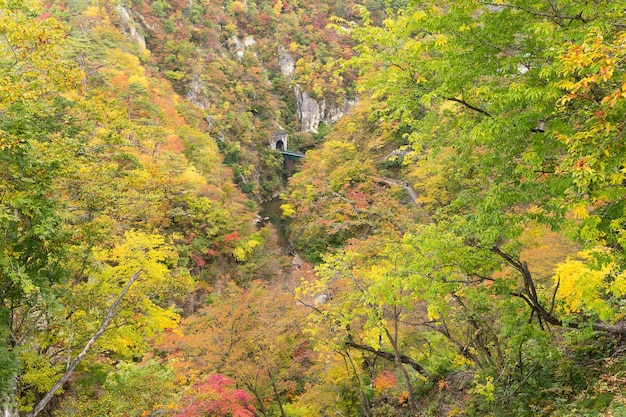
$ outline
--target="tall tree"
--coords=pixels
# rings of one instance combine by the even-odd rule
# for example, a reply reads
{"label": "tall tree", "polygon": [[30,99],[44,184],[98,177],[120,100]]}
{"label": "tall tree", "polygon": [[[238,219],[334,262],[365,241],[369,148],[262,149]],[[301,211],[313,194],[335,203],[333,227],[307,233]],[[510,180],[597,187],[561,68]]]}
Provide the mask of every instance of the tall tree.
{"label": "tall tree", "polygon": [[46,304],[54,302],[53,287],[64,275],[63,254],[67,243],[66,234],[61,227],[64,217],[62,202],[49,192],[55,177],[64,175],[64,163],[70,155],[62,152],[51,155],[46,152],[47,146],[61,151],[60,137],[53,134],[63,128],[64,100],[54,91],[70,86],[76,73],[58,61],[58,49],[67,34],[67,28],[52,18],[38,19],[39,11],[35,2],[0,2],[0,30],[2,47],[0,73],[0,107],[2,111],[0,145],[0,232],[2,239],[0,246],[0,378],[0,409],[3,415],[17,416],[17,373],[19,349],[44,317]]}

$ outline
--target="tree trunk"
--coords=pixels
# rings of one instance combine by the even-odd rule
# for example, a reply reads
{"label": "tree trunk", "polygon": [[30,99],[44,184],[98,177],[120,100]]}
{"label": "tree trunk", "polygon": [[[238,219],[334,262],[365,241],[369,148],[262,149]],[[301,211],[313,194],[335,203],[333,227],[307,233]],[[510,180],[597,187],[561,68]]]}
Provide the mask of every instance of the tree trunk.
{"label": "tree trunk", "polygon": [[17,403],[17,369],[11,375],[8,384],[8,391],[0,395],[0,409],[1,417],[19,417]]}
{"label": "tree trunk", "polygon": [[387,337],[393,348],[395,356],[395,362],[403,377],[407,390],[407,398],[409,407],[413,414],[417,416],[418,409],[414,399],[412,386],[409,375],[403,365],[401,358],[401,354],[398,347],[398,319],[399,313],[396,307],[394,307],[394,336],[390,333],[386,326],[384,330]]}
{"label": "tree trunk", "polygon": [[287,417],[284,410],[281,398],[276,385],[275,380],[271,372],[271,371],[268,370],[268,375],[270,378],[274,394],[280,409],[281,415],[283,417]]}
{"label": "tree trunk", "polygon": [[[361,404],[363,412],[366,417],[371,417],[371,406],[364,390],[362,384],[358,371],[350,355],[349,351],[346,350],[345,352],[347,359],[347,361],[352,369],[354,373],[354,378],[356,381],[357,386],[361,399]],[[348,370],[349,375],[349,367]]]}
{"label": "tree trunk", "polygon": [[255,416],[259,416],[258,412],[259,413],[265,417],[268,417],[268,413],[264,403],[264,401],[262,397],[258,391],[255,386],[254,386],[248,382],[245,381],[243,382],[246,388],[251,392],[252,392],[256,399],[260,409],[259,411],[258,409],[256,414],[255,412]]}
{"label": "tree trunk", "polygon": [[134,273],[111,306],[110,307],[104,320],[100,327],[92,337],[91,337],[82,350],[69,365],[65,372],[57,382],[34,407],[33,411],[27,414],[27,417],[36,417],[45,407],[52,398],[58,389],[62,387],[64,383],[68,381],[77,365],[78,365],[87,354],[91,348],[106,329],[116,313],[117,308],[122,299],[139,276],[142,271],[141,269]]}

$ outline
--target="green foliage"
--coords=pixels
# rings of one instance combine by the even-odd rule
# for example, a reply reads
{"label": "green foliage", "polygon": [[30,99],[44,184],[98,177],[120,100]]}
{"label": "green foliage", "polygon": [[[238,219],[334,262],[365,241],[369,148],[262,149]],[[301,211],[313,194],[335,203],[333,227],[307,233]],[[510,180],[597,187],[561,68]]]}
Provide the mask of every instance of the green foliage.
{"label": "green foliage", "polygon": [[[445,363],[450,349],[457,349],[458,355],[447,368],[468,367],[476,374],[469,412],[473,415],[546,415],[573,399],[567,392],[583,389],[567,364],[572,359],[561,337],[574,331],[592,346],[593,329],[611,332],[613,344],[623,332],[623,207],[621,117],[624,79],[616,74],[623,69],[623,29],[617,22],[624,16],[620,5],[604,4],[598,8],[572,2],[512,2],[490,5],[458,1],[445,3],[414,2],[378,26],[362,8],[363,24],[338,19],[337,24],[349,27],[359,54],[343,64],[360,71],[359,90],[367,98],[367,113],[339,125],[338,142],[328,141],[317,154],[312,151],[300,177],[294,176],[284,209],[301,250],[316,250],[310,259],[320,263],[317,277],[302,287],[310,294],[331,291],[334,299],[321,307],[310,325],[316,328],[327,322],[341,325],[342,332],[335,331],[332,345],[338,350],[343,338],[384,348],[374,331],[395,322],[421,322],[423,326],[399,326],[398,334],[405,338],[436,330],[450,343],[430,351],[433,358],[422,363],[433,365]],[[420,219],[400,229],[394,244],[374,236],[390,236],[388,225],[401,222],[395,215],[388,224],[376,221],[370,233],[338,234],[349,218],[339,207],[350,203],[360,220],[366,218],[357,202],[341,193],[372,178],[380,183],[382,169],[399,179],[382,178],[383,183],[404,185],[415,192],[411,202],[424,208]],[[547,235],[529,237],[529,231],[544,226],[574,240],[562,248],[569,252],[579,244],[585,251],[577,259],[564,259],[573,253],[530,252],[530,246],[541,244]],[[581,409],[608,410],[614,398],[609,395],[594,395]],[[371,207],[387,198],[362,186]],[[598,366],[583,370],[587,381],[598,381]],[[365,119],[374,126],[361,136],[353,132],[366,129]],[[358,168],[363,159],[377,161],[366,168]],[[403,352],[412,356],[411,345],[403,345]],[[403,162],[391,164],[389,154],[399,159]]]}
{"label": "green foliage", "polygon": [[106,414],[119,416],[126,415],[138,416],[164,412],[169,413],[177,409],[176,403],[178,390],[175,384],[172,370],[167,367],[151,361],[140,364],[122,362],[118,364],[114,373],[110,373],[106,379],[100,392],[93,397],[89,396],[82,396],[65,402],[57,414],[61,416],[90,416]]}
{"label": "green foliage", "polygon": [[[574,416],[624,413],[624,362],[621,352],[626,287],[623,117],[625,109],[623,1],[596,3],[534,0],[487,4],[479,2],[370,2],[355,8],[352,2],[158,2],[128,4],[129,14],[147,38],[148,54],[112,24],[120,19],[115,2],[38,5],[31,1],[1,2],[0,174],[0,406],[5,413],[16,404],[25,412],[48,390],[101,323],[112,300],[135,272],[142,271],[106,331],[68,386],[61,415],[252,414],[252,398],[233,388],[235,382],[253,394],[259,415],[390,415],[443,413],[441,403],[449,400],[448,415]],[[300,283],[293,301],[287,261],[279,255],[269,228],[253,230],[253,203],[245,201],[239,189],[262,201],[282,188],[282,158],[268,149],[268,140],[277,130],[290,132],[290,145],[310,150],[283,196],[293,247],[317,267],[294,261]],[[294,86],[333,109],[353,95],[357,72],[360,103],[337,126],[320,125],[317,136],[298,132]],[[277,61],[278,50],[288,52],[296,63],[294,74],[282,74]],[[232,381],[206,379],[215,373],[228,374]],[[175,91],[184,95],[199,108],[187,106]],[[16,381],[18,393],[5,396]]]}

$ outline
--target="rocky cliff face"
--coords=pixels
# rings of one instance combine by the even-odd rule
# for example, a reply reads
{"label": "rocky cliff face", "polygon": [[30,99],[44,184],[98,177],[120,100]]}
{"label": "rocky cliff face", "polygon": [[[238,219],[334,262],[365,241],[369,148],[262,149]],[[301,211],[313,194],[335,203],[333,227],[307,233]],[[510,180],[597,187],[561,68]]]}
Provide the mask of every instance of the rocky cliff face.
{"label": "rocky cliff face", "polygon": [[352,51],[351,42],[345,33],[327,26],[330,15],[353,19],[351,7],[323,0],[324,8],[307,3],[286,5],[279,9],[274,2],[257,2],[214,0],[209,2],[167,1],[133,2],[116,8],[120,28],[133,43],[150,51],[144,58],[172,84],[177,93],[204,111],[203,126],[217,142],[240,187],[258,201],[267,199],[283,186],[283,162],[280,156],[270,149],[269,142],[276,132],[283,131],[289,135],[297,133],[289,143],[294,151],[312,146],[313,140],[306,134],[317,133],[320,123],[334,123],[345,114],[350,105],[334,88],[350,91],[352,77],[337,77],[337,57],[349,57]]}
{"label": "rocky cliff face", "polygon": [[300,130],[303,132],[318,133],[318,128],[321,122],[328,124],[333,124],[340,120],[357,102],[353,100],[344,99],[344,104],[340,107],[338,106],[328,107],[325,99],[318,101],[309,96],[306,92],[302,91],[297,85],[294,89],[296,97],[297,109],[297,113],[300,124]]}
{"label": "rocky cliff face", "polygon": [[289,79],[291,79],[295,71],[295,60],[293,56],[285,47],[281,45],[278,51],[278,61],[280,69],[282,74]]}
{"label": "rocky cliff face", "polygon": [[257,41],[251,36],[247,36],[240,40],[237,36],[233,36],[231,39],[235,49],[235,54],[237,59],[240,60],[242,59],[244,55],[245,49],[257,44]]}
{"label": "rocky cliff face", "polygon": [[[296,100],[296,113],[300,126],[300,131],[310,133],[318,133],[318,128],[321,122],[332,124],[337,122],[342,116],[346,114],[349,110],[357,102],[345,99],[342,107],[336,106],[329,107],[326,100],[324,99],[318,101],[313,98],[297,84],[294,88],[294,92]],[[278,52],[278,61],[281,72],[287,79],[292,80],[295,70],[295,60],[293,56],[284,46],[280,46]]]}
{"label": "rocky cliff face", "polygon": [[308,95],[307,92],[301,91],[299,87],[295,86],[294,90],[296,98],[298,119],[300,123],[300,129],[304,132],[317,133],[317,129],[321,121],[322,121],[325,110],[325,101],[323,100],[319,103]]}
{"label": "rocky cliff face", "polygon": [[127,37],[132,41],[138,45],[142,50],[146,50],[146,41],[145,37],[142,33],[139,28],[140,27],[138,23],[136,23],[128,9],[122,6],[118,6],[116,9],[120,18],[122,24],[122,28]]}
{"label": "rocky cliff face", "polygon": [[204,110],[209,104],[206,99],[208,94],[207,89],[205,85],[201,80],[199,73],[194,73],[191,80],[189,84],[189,88],[185,96],[186,100]]}

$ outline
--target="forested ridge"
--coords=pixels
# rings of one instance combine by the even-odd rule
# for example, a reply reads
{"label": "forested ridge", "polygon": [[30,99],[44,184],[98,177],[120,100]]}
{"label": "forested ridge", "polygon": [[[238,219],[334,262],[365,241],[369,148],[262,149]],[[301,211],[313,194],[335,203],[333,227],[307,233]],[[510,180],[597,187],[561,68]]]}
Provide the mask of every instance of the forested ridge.
{"label": "forested ridge", "polygon": [[[551,0],[501,1],[242,1],[234,0],[78,1],[0,0],[0,408],[2,416],[301,416],[626,416],[626,257],[626,151],[625,2]],[[264,204],[280,195],[288,244],[279,247],[278,230],[259,214]],[[305,153],[292,177],[271,141],[285,133],[287,150]]]}

